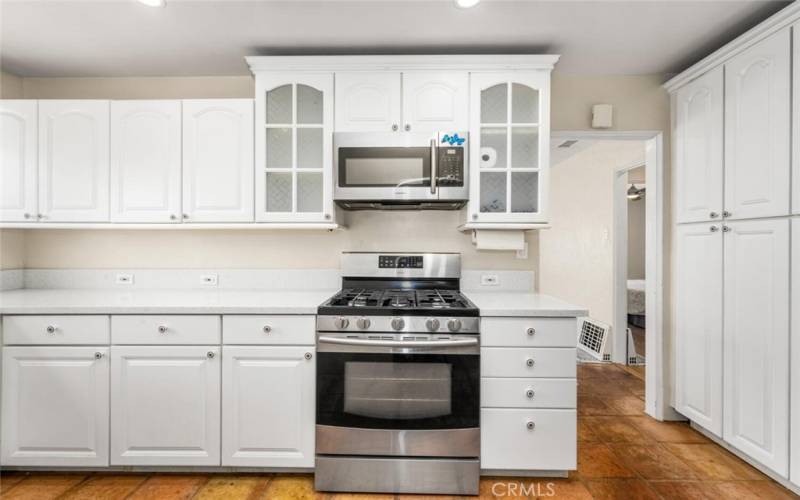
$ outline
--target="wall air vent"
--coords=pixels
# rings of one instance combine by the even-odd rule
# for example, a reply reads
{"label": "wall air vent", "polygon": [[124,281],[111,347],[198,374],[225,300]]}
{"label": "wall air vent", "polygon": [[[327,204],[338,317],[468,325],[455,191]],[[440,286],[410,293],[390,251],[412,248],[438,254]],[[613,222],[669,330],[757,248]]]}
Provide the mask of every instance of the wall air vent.
{"label": "wall air vent", "polygon": [[579,318],[578,345],[579,349],[596,359],[602,361],[606,361],[605,346],[610,330],[610,326],[604,323],[595,320],[591,318]]}

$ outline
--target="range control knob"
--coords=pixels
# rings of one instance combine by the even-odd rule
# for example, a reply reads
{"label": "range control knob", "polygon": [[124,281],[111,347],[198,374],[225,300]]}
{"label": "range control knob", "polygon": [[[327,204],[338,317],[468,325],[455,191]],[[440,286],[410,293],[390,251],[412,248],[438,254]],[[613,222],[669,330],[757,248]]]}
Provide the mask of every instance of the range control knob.
{"label": "range control knob", "polygon": [[343,329],[347,328],[349,324],[349,320],[346,318],[341,316],[334,319],[334,324],[337,329]]}
{"label": "range control knob", "polygon": [[438,331],[440,324],[439,320],[435,318],[428,318],[425,323],[428,330],[433,332]]}
{"label": "range control knob", "polygon": [[453,318],[455,319],[449,319],[447,323],[447,326],[450,331],[455,332],[460,330],[462,326],[462,324],[461,320],[457,319]]}
{"label": "range control knob", "polygon": [[391,325],[393,329],[398,331],[403,329],[405,327],[405,323],[404,319],[400,318],[393,318],[391,321]]}
{"label": "range control knob", "polygon": [[358,328],[362,330],[368,329],[371,325],[371,321],[367,318],[366,317],[362,317],[358,319],[356,323]]}

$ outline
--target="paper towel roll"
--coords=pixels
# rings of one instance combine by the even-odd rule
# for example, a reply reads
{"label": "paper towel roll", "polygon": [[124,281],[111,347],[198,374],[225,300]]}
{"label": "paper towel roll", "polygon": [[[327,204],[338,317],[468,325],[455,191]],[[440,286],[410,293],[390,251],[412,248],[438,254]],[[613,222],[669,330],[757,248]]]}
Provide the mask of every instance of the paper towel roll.
{"label": "paper towel roll", "polygon": [[491,168],[495,166],[497,161],[497,152],[494,148],[490,147],[482,147],[480,151],[481,157],[480,168]]}
{"label": "paper towel roll", "polygon": [[481,230],[479,229],[474,231],[474,242],[477,250],[520,250],[524,249],[525,241],[524,236],[524,232],[520,230]]}

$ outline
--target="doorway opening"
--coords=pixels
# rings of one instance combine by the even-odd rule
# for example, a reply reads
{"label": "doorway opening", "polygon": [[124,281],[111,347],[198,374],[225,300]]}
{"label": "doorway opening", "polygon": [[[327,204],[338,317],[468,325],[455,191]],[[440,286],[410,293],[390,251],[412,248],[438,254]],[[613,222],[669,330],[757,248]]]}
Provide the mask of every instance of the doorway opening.
{"label": "doorway opening", "polygon": [[582,132],[556,132],[552,133],[549,213],[552,227],[539,233],[539,292],[564,298],[589,309],[589,317],[580,321],[579,344],[592,335],[603,342],[593,344],[595,352],[584,348],[582,357],[591,361],[615,363],[645,378],[645,412],[658,419],[676,418],[669,405],[670,383],[669,363],[663,357],[669,346],[663,335],[663,149],[661,132]]}

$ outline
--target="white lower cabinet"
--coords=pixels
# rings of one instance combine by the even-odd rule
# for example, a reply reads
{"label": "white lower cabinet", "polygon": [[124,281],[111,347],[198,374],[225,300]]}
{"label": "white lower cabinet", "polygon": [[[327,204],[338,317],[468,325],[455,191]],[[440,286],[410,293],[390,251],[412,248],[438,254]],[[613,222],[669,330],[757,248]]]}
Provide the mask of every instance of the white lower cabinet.
{"label": "white lower cabinet", "polygon": [[792,377],[791,384],[791,423],[790,434],[791,438],[790,447],[791,452],[790,461],[790,478],[793,483],[800,486],[800,367],[800,328],[800,290],[800,218],[793,218],[792,223],[792,254],[791,258],[792,274],[792,284],[791,288],[792,304],[791,309],[794,313],[791,319],[791,365],[796,368],[791,370]]}
{"label": "white lower cabinet", "polygon": [[3,346],[2,416],[2,466],[108,466],[109,415],[108,347],[29,347]]}
{"label": "white lower cabinet", "polygon": [[577,466],[577,412],[573,409],[503,409],[487,408],[481,410],[481,468],[487,470],[574,470]]}
{"label": "white lower cabinet", "polygon": [[314,467],[315,425],[315,367],[314,346],[224,346],[223,353],[222,465],[232,466],[285,467]]}
{"label": "white lower cabinet", "polygon": [[112,346],[111,351],[111,465],[206,465],[220,465],[220,371],[219,346]]}

